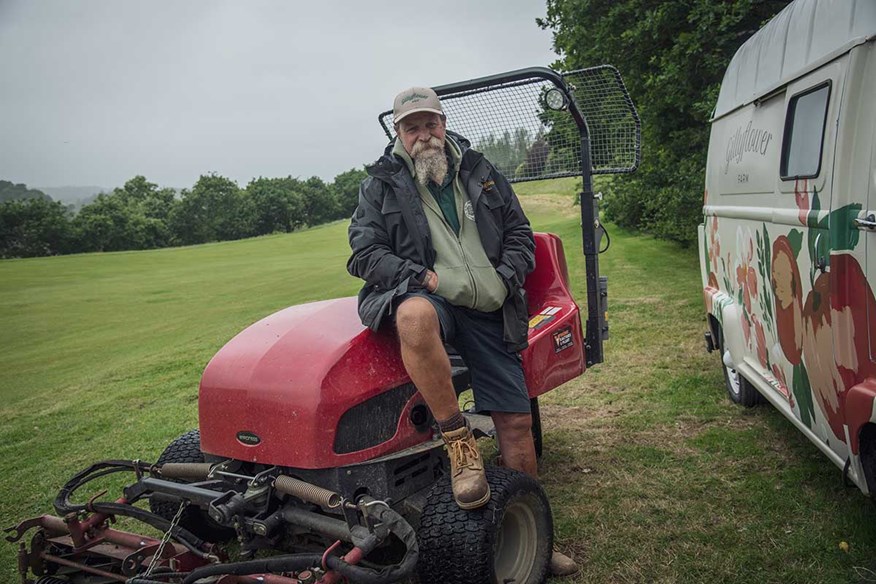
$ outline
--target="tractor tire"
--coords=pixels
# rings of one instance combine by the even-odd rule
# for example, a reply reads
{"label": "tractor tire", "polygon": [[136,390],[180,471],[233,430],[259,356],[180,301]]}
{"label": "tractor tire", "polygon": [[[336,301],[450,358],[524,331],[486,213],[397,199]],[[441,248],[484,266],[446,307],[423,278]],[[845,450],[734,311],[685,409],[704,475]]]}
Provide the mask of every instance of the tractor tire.
{"label": "tractor tire", "polygon": [[481,508],[467,511],[459,508],[453,498],[449,476],[442,477],[429,493],[420,521],[418,532],[419,550],[418,574],[420,583],[499,584],[510,582],[517,584],[540,584],[547,578],[553,543],[552,515],[547,497],[539,483],[525,473],[505,468],[488,467],[486,472],[491,491],[491,500]]}
{"label": "tractor tire", "polygon": [[[235,536],[235,530],[220,525],[210,518],[206,512],[193,505],[185,509],[180,519],[180,525],[200,538],[210,542],[221,542],[229,540]],[[188,432],[177,438],[166,447],[156,463],[159,466],[166,463],[202,463],[206,461],[200,449],[200,431],[196,429]],[[152,512],[170,521],[175,517],[179,507],[177,503],[150,498],[149,506]],[[177,479],[166,479],[175,482],[185,482]]]}

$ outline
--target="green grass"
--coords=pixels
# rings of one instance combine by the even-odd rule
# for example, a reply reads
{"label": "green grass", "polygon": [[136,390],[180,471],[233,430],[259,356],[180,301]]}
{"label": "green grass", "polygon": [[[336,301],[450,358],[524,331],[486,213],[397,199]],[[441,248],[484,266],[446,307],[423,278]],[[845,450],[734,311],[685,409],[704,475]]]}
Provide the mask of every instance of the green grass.
{"label": "green grass", "polygon": [[[705,325],[696,253],[610,226],[612,248],[600,258],[603,274],[608,275],[611,340],[606,343],[606,362],[542,398],[546,448],[540,474],[553,504],[558,546],[581,562],[582,574],[565,582],[852,582],[876,580],[876,527],[870,503],[856,490],[843,488],[839,471],[770,406],[746,410],[731,405],[725,397],[718,359],[701,348]],[[105,458],[155,459],[169,440],[196,425],[198,376],[209,359],[229,338],[255,320],[293,303],[355,294],[360,284],[346,274],[346,224],[337,223],[308,231],[242,241],[159,251],[85,255],[0,262],[0,415],[0,527],[51,510],[51,501],[61,483],[90,462]],[[520,184],[518,190],[536,229],[553,231],[563,237],[577,299],[585,299],[578,208],[571,206],[575,180]],[[0,581],[14,581],[15,545],[0,544]],[[849,543],[849,552],[839,550],[841,540]]]}

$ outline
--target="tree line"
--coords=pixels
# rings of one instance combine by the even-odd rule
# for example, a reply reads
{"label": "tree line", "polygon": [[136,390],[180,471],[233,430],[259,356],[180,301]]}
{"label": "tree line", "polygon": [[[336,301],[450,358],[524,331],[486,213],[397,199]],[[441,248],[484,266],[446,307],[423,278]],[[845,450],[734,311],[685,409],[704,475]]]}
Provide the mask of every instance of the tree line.
{"label": "tree line", "polygon": [[787,5],[787,0],[739,0],[734,2],[705,0],[547,0],[547,16],[536,23],[554,32],[554,48],[563,57],[553,67],[571,70],[607,63],[615,65],[621,73],[642,120],[642,164],[634,175],[612,178],[604,188],[605,194],[604,209],[607,218],[625,227],[641,230],[687,245],[696,244],[696,227],[702,220],[702,206],[710,119],[726,67],[735,52],[747,38]]}
{"label": "tree line", "polygon": [[30,189],[24,184],[17,184],[4,180],[0,180],[0,203],[14,200],[35,199],[40,198],[50,200],[52,198],[41,191],[34,189]]}
{"label": "tree line", "polygon": [[303,179],[291,177],[254,179],[243,189],[235,181],[216,174],[202,175],[191,189],[182,189],[179,194],[172,188],[162,188],[141,176],[134,177],[108,194],[101,194],[75,214],[66,206],[37,191],[0,180],[0,194],[9,193],[0,203],[0,258],[30,257],[101,251],[140,250],[238,239],[280,232],[291,232],[306,226],[313,226],[351,216],[357,204],[359,184],[366,176],[364,169],[352,169],[336,176],[332,183],[326,183],[318,177]]}

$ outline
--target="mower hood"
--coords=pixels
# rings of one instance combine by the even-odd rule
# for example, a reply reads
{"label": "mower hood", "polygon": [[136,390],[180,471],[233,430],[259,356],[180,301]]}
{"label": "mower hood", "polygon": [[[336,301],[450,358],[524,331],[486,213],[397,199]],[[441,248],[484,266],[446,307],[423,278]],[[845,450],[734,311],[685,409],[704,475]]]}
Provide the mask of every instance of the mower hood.
{"label": "mower hood", "polygon": [[[397,417],[383,420],[385,440],[377,444],[365,442],[362,448],[350,446],[350,437],[356,435],[357,428],[345,428],[342,439],[338,437],[340,420],[348,410],[408,382],[393,332],[372,332],[360,324],[355,298],[342,298],[290,307],[258,321],[233,338],[210,361],[201,380],[199,396],[199,418],[202,451],[211,455],[265,464],[310,469],[335,467],[363,461],[428,439],[429,435],[416,432],[398,432],[408,420]],[[399,414],[423,399],[409,387],[397,408]],[[378,421],[347,415],[343,423],[367,426]],[[353,411],[373,412],[375,408],[360,408]]]}

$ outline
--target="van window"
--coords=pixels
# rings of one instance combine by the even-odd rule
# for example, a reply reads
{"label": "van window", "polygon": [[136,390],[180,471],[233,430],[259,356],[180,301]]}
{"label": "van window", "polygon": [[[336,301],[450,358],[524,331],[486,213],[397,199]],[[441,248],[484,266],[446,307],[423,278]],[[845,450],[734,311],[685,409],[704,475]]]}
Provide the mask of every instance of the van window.
{"label": "van window", "polygon": [[782,156],[780,170],[781,178],[785,180],[816,177],[820,171],[822,148],[830,89],[830,85],[826,84],[792,97],[788,107],[785,125]]}

